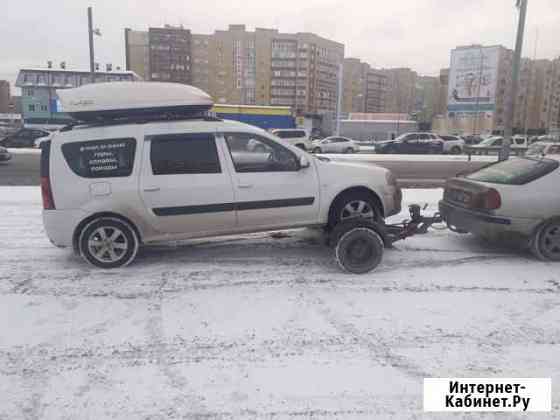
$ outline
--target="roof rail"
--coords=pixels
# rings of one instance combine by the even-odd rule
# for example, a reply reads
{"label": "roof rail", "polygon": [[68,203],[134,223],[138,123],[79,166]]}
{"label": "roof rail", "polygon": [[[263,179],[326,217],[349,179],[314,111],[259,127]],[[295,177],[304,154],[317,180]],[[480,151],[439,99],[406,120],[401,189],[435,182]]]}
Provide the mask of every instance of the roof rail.
{"label": "roof rail", "polygon": [[145,115],[141,115],[119,118],[100,118],[99,120],[77,121],[71,122],[60,130],[61,132],[70,131],[79,126],[86,128],[95,127],[99,127],[115,125],[134,124],[144,124],[152,122],[179,121],[199,120],[208,121],[213,121],[217,122],[222,121],[222,119],[201,113],[202,114],[165,114]]}

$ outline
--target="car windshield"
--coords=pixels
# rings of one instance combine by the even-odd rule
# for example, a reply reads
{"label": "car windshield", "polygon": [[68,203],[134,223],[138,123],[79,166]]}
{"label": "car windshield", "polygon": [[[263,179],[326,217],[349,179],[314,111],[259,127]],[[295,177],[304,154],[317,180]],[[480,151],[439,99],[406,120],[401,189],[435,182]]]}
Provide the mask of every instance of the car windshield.
{"label": "car windshield", "polygon": [[497,137],[492,137],[488,138],[479,143],[479,145],[484,146],[491,146],[494,142],[495,140],[500,139]]}
{"label": "car windshield", "polygon": [[510,185],[522,185],[531,182],[548,174],[558,168],[559,162],[554,160],[546,159],[524,158],[519,158],[499,162],[483,168],[478,171],[466,176],[467,179],[483,182]]}

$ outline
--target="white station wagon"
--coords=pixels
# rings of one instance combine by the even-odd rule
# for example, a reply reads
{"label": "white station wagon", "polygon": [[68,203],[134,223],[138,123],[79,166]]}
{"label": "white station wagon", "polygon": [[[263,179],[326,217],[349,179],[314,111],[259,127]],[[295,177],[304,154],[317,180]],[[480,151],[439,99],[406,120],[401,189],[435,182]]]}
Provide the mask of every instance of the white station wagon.
{"label": "white station wagon", "polygon": [[209,118],[193,111],[208,110],[212,104],[210,97],[196,88],[179,84],[131,82],[116,82],[84,86],[59,92],[65,111],[82,121],[62,129],[41,145],[41,184],[44,208],[43,217],[46,232],[52,243],[61,247],[73,247],[87,262],[103,268],[119,267],[131,263],[140,245],[153,242],[310,226],[333,226],[344,220],[360,217],[379,220],[399,212],[401,207],[401,192],[391,172],[380,167],[338,163],[315,157],[263,130],[246,124]]}

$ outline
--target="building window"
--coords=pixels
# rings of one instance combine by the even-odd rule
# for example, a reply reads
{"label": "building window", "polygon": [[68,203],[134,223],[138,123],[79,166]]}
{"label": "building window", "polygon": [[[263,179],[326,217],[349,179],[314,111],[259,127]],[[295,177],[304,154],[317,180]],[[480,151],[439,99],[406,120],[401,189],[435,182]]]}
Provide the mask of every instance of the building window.
{"label": "building window", "polygon": [[30,104],[29,106],[28,104],[28,110],[31,112],[35,112],[35,106],[34,104]]}
{"label": "building window", "polygon": [[41,111],[48,111],[48,110],[46,105],[41,105]]}

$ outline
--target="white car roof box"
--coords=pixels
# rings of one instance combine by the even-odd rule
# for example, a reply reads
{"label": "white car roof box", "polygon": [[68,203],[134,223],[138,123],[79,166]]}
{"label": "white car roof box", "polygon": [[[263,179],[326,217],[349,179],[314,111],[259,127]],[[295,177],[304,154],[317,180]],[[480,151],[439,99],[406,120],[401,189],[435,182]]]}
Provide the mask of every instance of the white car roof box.
{"label": "white car roof box", "polygon": [[62,89],[57,91],[62,107],[62,111],[68,114],[78,121],[88,122],[125,119],[135,117],[157,117],[166,115],[185,116],[191,116],[204,113],[212,108],[213,102],[211,97],[203,91],[193,86],[175,83],[149,82],[114,82],[89,84],[73,89]]}

